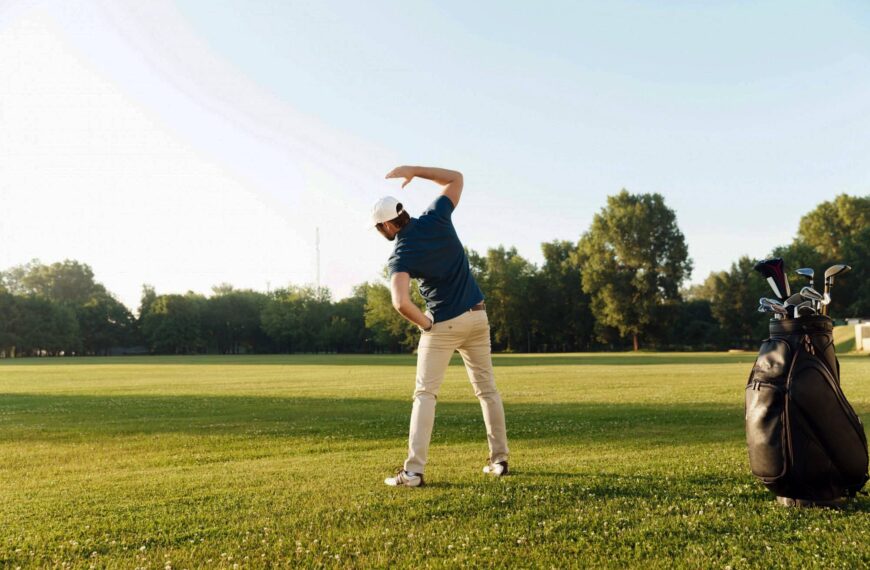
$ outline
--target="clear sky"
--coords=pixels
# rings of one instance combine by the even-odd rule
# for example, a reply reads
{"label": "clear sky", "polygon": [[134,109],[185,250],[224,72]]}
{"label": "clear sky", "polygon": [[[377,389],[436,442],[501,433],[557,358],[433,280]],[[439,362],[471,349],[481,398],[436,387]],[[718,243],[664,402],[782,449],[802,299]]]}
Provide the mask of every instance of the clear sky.
{"label": "clear sky", "polygon": [[868,195],[870,173],[870,3],[781,1],[436,2],[222,1],[1,1],[0,9],[0,269],[38,258],[47,263],[70,257],[91,264],[99,280],[134,309],[144,282],[162,292],[207,291],[220,282],[259,289],[316,281],[315,228],[321,228],[321,281],[341,298],[357,283],[377,279],[392,246],[366,227],[370,205],[383,194],[395,194],[417,213],[437,194],[435,186],[417,181],[404,190],[382,176],[401,163],[436,165],[463,170],[467,187],[454,221],[466,245],[480,251],[504,243],[537,263],[541,241],[578,238],[613,192],[660,192],[676,212],[695,264],[694,283],[745,254],[758,258],[794,237],[800,215],[839,193]]}

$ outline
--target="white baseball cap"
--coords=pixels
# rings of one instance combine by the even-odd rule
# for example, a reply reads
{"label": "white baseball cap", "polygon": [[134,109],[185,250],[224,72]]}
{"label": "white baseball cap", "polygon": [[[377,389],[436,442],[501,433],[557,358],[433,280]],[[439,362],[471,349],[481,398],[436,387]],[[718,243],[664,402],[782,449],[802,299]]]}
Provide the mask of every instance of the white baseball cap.
{"label": "white baseball cap", "polygon": [[391,220],[395,219],[403,210],[402,204],[395,198],[390,196],[379,199],[372,208],[371,219],[371,226]]}

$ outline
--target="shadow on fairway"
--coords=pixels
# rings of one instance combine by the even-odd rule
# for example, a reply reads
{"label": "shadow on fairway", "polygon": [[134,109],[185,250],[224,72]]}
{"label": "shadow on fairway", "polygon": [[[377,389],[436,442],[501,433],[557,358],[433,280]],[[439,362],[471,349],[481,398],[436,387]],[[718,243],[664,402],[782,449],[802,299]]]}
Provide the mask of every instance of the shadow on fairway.
{"label": "shadow on fairway", "polygon": [[[237,365],[250,366],[257,365],[280,366],[396,366],[415,367],[417,356],[410,354],[371,355],[353,355],[337,354],[303,355],[234,355],[114,357],[95,357],[0,359],[0,366],[14,366],[121,365],[166,364],[179,366],[198,365]],[[531,366],[581,366],[713,364],[753,363],[756,357],[754,353],[728,354],[724,353],[625,353],[530,354],[493,354],[493,362],[496,367]],[[450,363],[455,366],[462,366],[462,360],[456,353]]]}
{"label": "shadow on fairway", "polygon": [[[0,441],[80,439],[142,434],[191,434],[205,436],[295,438],[327,442],[332,446],[361,440],[402,441],[406,439],[411,403],[401,400],[300,398],[231,396],[111,396],[23,394],[0,394]],[[506,408],[509,436],[513,440],[540,440],[549,444],[566,445],[588,442],[606,442],[618,445],[623,442],[663,443],[718,443],[743,437],[743,406],[724,406],[708,404],[625,404],[557,403],[550,404],[507,403]],[[472,399],[468,402],[440,402],[433,441],[440,442],[486,441],[479,403]]]}

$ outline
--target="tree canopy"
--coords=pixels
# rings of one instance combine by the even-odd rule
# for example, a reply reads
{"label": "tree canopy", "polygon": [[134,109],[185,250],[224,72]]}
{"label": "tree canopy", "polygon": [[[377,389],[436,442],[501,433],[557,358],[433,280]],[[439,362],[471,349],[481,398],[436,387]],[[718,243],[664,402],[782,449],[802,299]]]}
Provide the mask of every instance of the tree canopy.
{"label": "tree canopy", "polygon": [[[757,298],[771,295],[764,280],[753,269],[754,259],[743,255],[726,270],[711,273],[702,283],[683,289],[693,267],[675,215],[659,194],[631,194],[625,190],[611,197],[578,242],[555,240],[541,244],[541,266],[523,257],[515,247],[499,246],[480,252],[467,249],[471,271],[485,294],[494,350],[540,352],[638,348],[675,349],[710,349],[752,346],[766,334],[768,315],[756,312]],[[91,266],[71,259],[49,264],[35,260],[0,272],[0,356],[96,355],[136,353],[175,354],[238,354],[286,352],[405,352],[415,350],[420,332],[393,309],[387,277],[355,287],[350,297],[335,301],[328,289],[290,284],[269,292],[238,289],[227,283],[216,285],[210,293],[161,293],[145,284],[136,316],[96,279]],[[841,196],[822,203],[802,217],[794,241],[757,256],[783,256],[790,271],[806,265],[816,269],[816,287],[821,289],[824,269],[838,262],[854,268],[837,281],[830,312],[837,317],[870,316],[870,197]],[[416,281],[412,281],[412,299],[422,308],[424,304]]]}
{"label": "tree canopy", "polygon": [[679,301],[682,282],[690,276],[692,265],[684,237],[677,225],[675,213],[665,205],[663,197],[658,194],[631,194],[624,190],[617,195],[608,197],[607,206],[595,216],[590,229],[580,240],[578,254],[582,271],[583,290],[592,297],[592,314],[600,325],[617,329],[622,336],[631,336],[636,351],[641,336],[650,330],[657,307],[668,301]]}

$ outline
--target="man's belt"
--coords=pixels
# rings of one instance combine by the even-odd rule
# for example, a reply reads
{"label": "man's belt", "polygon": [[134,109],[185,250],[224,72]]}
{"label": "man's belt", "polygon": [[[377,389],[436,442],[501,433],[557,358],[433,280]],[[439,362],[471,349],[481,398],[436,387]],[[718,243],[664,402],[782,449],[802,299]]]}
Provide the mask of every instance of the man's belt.
{"label": "man's belt", "polygon": [[479,311],[484,310],[486,309],[485,304],[483,301],[479,303],[470,308],[469,311]]}

